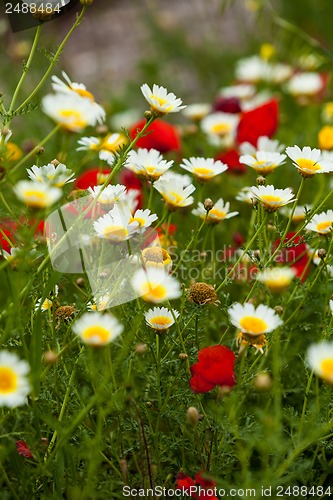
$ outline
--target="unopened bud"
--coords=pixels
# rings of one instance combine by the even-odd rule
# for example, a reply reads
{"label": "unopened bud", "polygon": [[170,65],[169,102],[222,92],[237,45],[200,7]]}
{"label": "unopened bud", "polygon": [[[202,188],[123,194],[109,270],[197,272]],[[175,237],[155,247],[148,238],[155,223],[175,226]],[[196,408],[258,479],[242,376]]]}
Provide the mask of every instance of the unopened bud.
{"label": "unopened bud", "polygon": [[264,185],[266,184],[266,180],[265,177],[261,176],[258,176],[256,180],[257,185]]}
{"label": "unopened bud", "polygon": [[36,155],[38,156],[42,156],[45,152],[45,148],[41,146],[37,148],[35,152]]}
{"label": "unopened bud", "polygon": [[179,359],[183,360],[187,360],[188,359],[188,355],[185,353],[181,352],[180,354],[179,352]]}
{"label": "unopened bud", "polygon": [[140,343],[135,346],[135,352],[138,354],[143,354],[147,352],[148,351],[148,347],[147,344],[141,343]]}
{"label": "unopened bud", "polygon": [[253,382],[255,387],[259,390],[265,391],[270,389],[272,385],[272,381],[271,377],[268,373],[264,372],[257,374]]}
{"label": "unopened bud", "polygon": [[6,127],[5,127],[1,130],[1,134],[4,138],[5,137],[11,133],[10,129],[9,129]]}
{"label": "unopened bud", "polygon": [[152,112],[150,110],[146,110],[144,113],[144,116],[147,122],[152,116]]}
{"label": "unopened bud", "polygon": [[85,286],[85,282],[84,278],[81,277],[76,280],[76,285],[81,288]]}
{"label": "unopened bud", "polygon": [[284,311],[283,307],[278,305],[274,307],[275,312],[279,315],[282,315]]}
{"label": "unopened bud", "polygon": [[207,212],[211,210],[212,209],[214,205],[213,201],[209,198],[205,199],[204,203],[204,207]]}
{"label": "unopened bud", "polygon": [[189,422],[193,427],[198,423],[200,414],[199,415],[198,409],[192,406],[187,409],[187,418]]}
{"label": "unopened bud", "polygon": [[81,5],[85,6],[89,6],[92,5],[92,4],[94,0],[80,0]]}
{"label": "unopened bud", "polygon": [[46,352],[45,352],[43,356],[43,359],[45,363],[52,365],[56,364],[58,360],[58,354],[54,351],[50,350]]}
{"label": "unopened bud", "polygon": [[324,248],[320,248],[318,251],[318,257],[323,260],[324,259],[326,258],[327,252]]}
{"label": "unopened bud", "polygon": [[57,159],[53,159],[50,163],[53,164],[56,168],[60,163]]}

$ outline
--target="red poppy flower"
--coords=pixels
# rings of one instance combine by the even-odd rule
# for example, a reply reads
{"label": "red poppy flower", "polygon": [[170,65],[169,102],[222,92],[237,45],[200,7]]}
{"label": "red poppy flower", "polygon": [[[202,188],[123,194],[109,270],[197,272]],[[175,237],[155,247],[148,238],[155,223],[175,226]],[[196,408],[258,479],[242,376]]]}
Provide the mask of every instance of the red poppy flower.
{"label": "red poppy flower", "polygon": [[245,165],[240,163],[239,160],[240,156],[236,149],[232,149],[226,152],[222,152],[215,156],[215,160],[219,160],[228,165],[229,169],[225,172],[227,173],[236,174],[244,174],[247,170],[246,166]]}
{"label": "red poppy flower", "polygon": [[86,171],[77,178],[75,184],[76,188],[84,190],[88,189],[89,187],[93,187],[103,183],[105,179],[104,177],[111,173],[111,169],[107,168],[102,169],[94,168]]}
{"label": "red poppy flower", "polygon": [[[175,127],[161,120],[157,119],[147,128],[147,135],[139,138],[136,144],[136,147],[150,149],[154,148],[163,154],[172,151],[179,151],[181,146],[179,135]],[[131,127],[130,132],[131,138],[134,139],[139,131],[141,131],[147,121],[143,119]]]}
{"label": "red poppy flower", "polygon": [[199,393],[203,393],[208,392],[213,389],[216,385],[232,387],[235,385],[234,363],[235,359],[234,353],[225,346],[216,345],[199,350],[198,356],[198,362],[191,367],[192,378],[190,380],[190,385],[193,391]]}
{"label": "red poppy flower", "polygon": [[[309,272],[310,268],[309,261],[309,257],[307,253],[307,249],[306,245],[302,236],[297,236],[293,241],[290,247],[286,248],[282,247],[279,252],[275,259],[277,262],[281,263],[288,264],[295,270],[296,276],[304,282]],[[294,232],[288,232],[284,240],[284,246],[291,240],[296,233]],[[281,239],[279,238],[273,243],[272,248],[272,252],[274,252],[280,243]]]}
{"label": "red poppy flower", "polygon": [[[205,471],[201,471],[196,474],[195,482],[191,477],[186,475],[182,472],[179,472],[176,477],[176,485],[178,488],[182,488],[183,492],[197,500],[211,499],[209,500],[218,500],[211,490],[215,488],[216,484],[214,480],[204,477]],[[195,490],[199,491],[198,495]]]}
{"label": "red poppy flower", "polygon": [[222,97],[218,97],[215,101],[213,105],[214,112],[215,111],[220,112],[237,114],[241,112],[241,108],[239,99],[235,97],[227,97],[229,98]]}
{"label": "red poppy flower", "polygon": [[33,459],[33,456],[29,447],[25,441],[21,440],[20,440],[16,442],[16,447],[18,454],[22,455],[23,457]]}
{"label": "red poppy flower", "polygon": [[237,143],[240,144],[244,142],[249,142],[255,147],[260,136],[265,136],[272,137],[276,130],[278,125],[278,103],[276,99],[272,99],[264,104],[254,109],[247,112],[244,112],[239,123],[237,131]]}

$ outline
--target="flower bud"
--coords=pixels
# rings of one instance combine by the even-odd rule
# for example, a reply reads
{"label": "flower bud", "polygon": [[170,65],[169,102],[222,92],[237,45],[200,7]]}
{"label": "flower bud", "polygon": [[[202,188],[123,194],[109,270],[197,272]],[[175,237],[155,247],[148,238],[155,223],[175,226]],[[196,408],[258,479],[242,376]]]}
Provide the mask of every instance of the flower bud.
{"label": "flower bud", "polygon": [[270,389],[272,385],[272,381],[271,377],[268,373],[264,372],[261,372],[256,375],[253,382],[256,389],[263,391],[268,390]]}
{"label": "flower bud", "polygon": [[283,307],[278,305],[274,307],[275,312],[279,315],[282,315],[284,311]]}
{"label": "flower bud", "polygon": [[187,409],[187,419],[190,424],[194,427],[198,423],[199,419],[200,416],[198,410],[194,407],[192,406]]}
{"label": "flower bud", "polygon": [[54,365],[57,363],[58,359],[58,354],[54,351],[50,350],[46,352],[45,352],[43,356],[43,359],[46,364]]}
{"label": "flower bud", "polygon": [[37,148],[35,154],[38,156],[42,156],[45,152],[45,148],[41,146]]}
{"label": "flower bud", "polygon": [[146,353],[148,349],[148,348],[147,344],[141,343],[140,343],[135,346],[135,352],[140,355]]}
{"label": "flower bud", "polygon": [[85,6],[89,6],[92,5],[92,4],[94,0],[80,0],[81,5]]}
{"label": "flower bud", "polygon": [[147,122],[152,116],[152,112],[150,110],[146,110],[144,113],[144,116]]}
{"label": "flower bud", "polygon": [[53,159],[50,163],[53,164],[56,168],[60,163],[57,159]]}
{"label": "flower bud", "polygon": [[318,251],[318,257],[323,260],[326,258],[327,252],[324,248],[320,248]]}
{"label": "flower bud", "polygon": [[211,210],[212,209],[214,205],[213,201],[209,198],[205,199],[204,203],[204,207],[207,212]]}
{"label": "flower bud", "polygon": [[266,184],[266,180],[265,177],[261,176],[258,176],[256,180],[257,185],[264,185]]}
{"label": "flower bud", "polygon": [[180,354],[179,352],[179,359],[184,360],[188,359],[188,355],[185,353],[181,352]]}

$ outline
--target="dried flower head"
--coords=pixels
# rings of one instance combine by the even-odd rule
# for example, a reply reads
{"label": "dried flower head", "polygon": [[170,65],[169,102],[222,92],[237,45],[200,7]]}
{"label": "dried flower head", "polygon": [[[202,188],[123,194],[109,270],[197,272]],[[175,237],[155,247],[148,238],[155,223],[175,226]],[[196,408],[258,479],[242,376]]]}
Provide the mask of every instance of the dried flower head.
{"label": "dried flower head", "polygon": [[218,305],[220,302],[216,294],[215,287],[209,284],[202,282],[194,283],[190,285],[190,291],[188,299],[193,302],[199,305],[203,305],[213,303],[211,304]]}

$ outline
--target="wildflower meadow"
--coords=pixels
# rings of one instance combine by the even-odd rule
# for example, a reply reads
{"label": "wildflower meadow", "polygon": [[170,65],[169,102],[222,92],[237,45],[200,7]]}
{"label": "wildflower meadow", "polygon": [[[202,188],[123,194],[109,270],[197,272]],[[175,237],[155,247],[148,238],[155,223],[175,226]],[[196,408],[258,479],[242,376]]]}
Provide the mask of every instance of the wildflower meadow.
{"label": "wildflower meadow", "polygon": [[[51,499],[86,500],[136,498],[251,499],[333,498],[333,107],[332,78],[333,48],[325,38],[317,39],[291,19],[283,18],[283,2],[246,1],[243,6],[259,23],[261,14],[278,30],[231,55],[225,46],[209,51],[203,61],[171,31],[160,29],[161,54],[176,51],[182,64],[212,65],[195,80],[201,87],[186,90],[185,73],[175,71],[163,80],[163,59],[141,65],[143,79],[131,83],[121,95],[112,91],[112,80],[95,87],[84,82],[62,64],[63,57],[99,0],[82,0],[66,6],[38,1],[6,5],[13,30],[9,47],[3,36],[0,75],[0,296],[0,499]],[[216,7],[220,17],[237,2],[221,0]],[[60,39],[53,25],[67,18],[65,35]],[[24,17],[18,33],[12,11]],[[220,56],[226,66],[211,79]],[[48,35],[52,32],[57,44],[50,46]]]}

